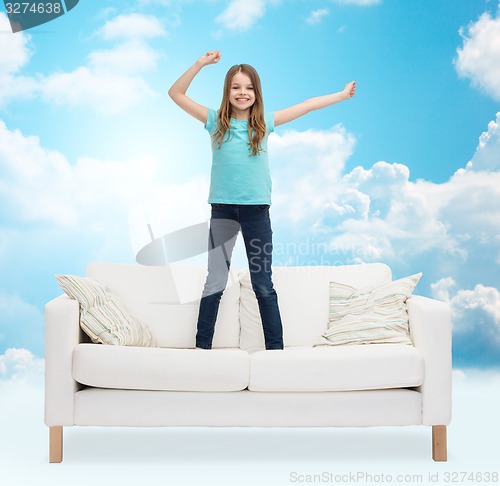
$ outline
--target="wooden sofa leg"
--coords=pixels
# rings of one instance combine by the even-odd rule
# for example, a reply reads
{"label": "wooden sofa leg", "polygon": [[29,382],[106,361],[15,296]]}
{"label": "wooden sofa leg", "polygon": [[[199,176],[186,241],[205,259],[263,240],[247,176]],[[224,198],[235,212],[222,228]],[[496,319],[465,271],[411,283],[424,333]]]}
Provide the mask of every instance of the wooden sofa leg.
{"label": "wooden sofa leg", "polygon": [[432,456],[434,461],[440,461],[444,462],[447,461],[447,434],[446,425],[436,425],[432,427]]}
{"label": "wooden sofa leg", "polygon": [[50,426],[49,431],[49,463],[58,463],[62,462],[63,444],[63,426]]}

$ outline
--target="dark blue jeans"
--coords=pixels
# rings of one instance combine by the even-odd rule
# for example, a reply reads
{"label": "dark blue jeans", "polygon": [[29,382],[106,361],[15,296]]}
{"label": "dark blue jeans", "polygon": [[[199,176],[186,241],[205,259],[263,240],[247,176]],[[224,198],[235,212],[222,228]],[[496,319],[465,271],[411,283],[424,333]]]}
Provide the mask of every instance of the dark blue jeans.
{"label": "dark blue jeans", "polygon": [[196,347],[211,349],[213,337],[220,301],[227,283],[232,253],[240,227],[243,236],[249,264],[251,283],[257,299],[262,322],[266,349],[283,349],[282,324],[278,304],[277,295],[272,282],[272,231],[268,205],[252,205],[212,204],[208,246],[208,273],[201,299],[197,324]]}

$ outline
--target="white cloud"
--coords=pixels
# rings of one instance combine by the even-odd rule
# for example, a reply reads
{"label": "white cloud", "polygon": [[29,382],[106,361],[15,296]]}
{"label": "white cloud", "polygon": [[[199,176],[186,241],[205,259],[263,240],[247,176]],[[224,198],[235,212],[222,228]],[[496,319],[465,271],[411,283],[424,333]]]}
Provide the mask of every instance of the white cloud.
{"label": "white cloud", "polygon": [[306,23],[313,25],[317,24],[321,22],[323,18],[329,14],[329,10],[326,8],[320,8],[322,9],[318,9],[311,12],[306,20]]}
{"label": "white cloud", "polygon": [[[155,69],[162,55],[147,44],[146,40],[167,35],[156,17],[137,14],[118,16],[108,21],[94,35],[108,41],[121,41],[114,48],[91,51],[87,57],[87,63],[68,72],[61,71],[43,75],[38,73],[35,77],[23,76],[20,72],[33,54],[29,41],[30,37],[22,32],[12,36],[1,36],[0,42],[7,44],[0,49],[0,80],[2,84],[0,95],[0,105],[14,99],[38,96],[47,102],[57,106],[90,108],[103,115],[116,115],[146,100],[158,95],[149,86],[144,77],[146,73]],[[4,14],[0,14],[0,27],[9,23]],[[14,38],[18,41],[7,40]]]}
{"label": "white cloud", "polygon": [[476,170],[496,170],[500,169],[500,112],[497,112],[496,119],[489,122],[488,127],[488,131],[482,133],[479,139],[479,144],[475,152],[473,157],[466,167],[469,169]]}
{"label": "white cloud", "polygon": [[[352,155],[355,144],[355,137],[347,132],[343,125],[339,124],[330,129],[301,131],[291,130],[284,131],[282,135],[275,133],[269,140],[269,151],[273,161],[273,200],[277,207],[275,213],[293,224],[299,220],[302,226],[310,227],[316,223],[314,216],[323,208],[333,202],[333,185],[338,179],[348,158]],[[355,198],[355,194],[350,194],[349,199]],[[306,200],[308,205],[303,205]]]}
{"label": "white cloud", "polygon": [[246,0],[231,0],[227,8],[214,20],[228,30],[239,31],[244,31],[249,29],[254,25],[256,21],[264,15],[266,4],[266,0],[254,0],[250,2]]}
{"label": "white cloud", "polygon": [[[76,241],[82,242],[92,258],[113,259],[117,251],[129,251],[132,258],[148,238],[147,224],[151,223],[157,236],[207,219],[206,195],[208,191],[208,176],[190,180],[183,184],[169,184],[159,181],[157,160],[149,157],[127,160],[100,160],[83,156],[72,164],[61,152],[45,149],[37,136],[26,136],[18,130],[10,130],[0,119],[0,171],[3,175],[0,181],[0,213],[3,228],[14,228],[23,227],[24,240],[30,240],[30,232],[42,225],[43,237],[31,251],[30,258],[35,259],[38,253],[56,254],[59,248]],[[0,243],[7,255],[0,255],[6,264],[28,242],[12,244],[20,237],[9,233]],[[129,216],[142,214],[129,229]],[[83,253],[79,258],[87,258]]]}
{"label": "white cloud", "polygon": [[440,279],[440,280],[436,282],[431,284],[432,297],[438,300],[445,302],[450,302],[450,290],[456,286],[455,280],[451,277],[445,277]]}
{"label": "white cloud", "polygon": [[500,8],[497,15],[494,19],[489,13],[483,13],[475,23],[470,23],[466,29],[461,28],[459,32],[463,39],[463,46],[457,49],[457,57],[454,61],[455,67],[460,76],[470,79],[473,86],[479,89],[496,100],[500,100],[500,62],[498,62],[500,55]]}
{"label": "white cloud", "polygon": [[[31,40],[31,36],[23,32],[19,32],[14,35],[0,35],[0,107],[12,97],[21,98],[27,98],[32,96],[36,86],[36,81],[30,77],[21,76],[17,74],[21,69],[27,65],[34,53],[34,48]],[[0,31],[7,32],[11,29],[9,21],[6,15],[0,11]]]}
{"label": "white cloud", "polygon": [[251,1],[243,0],[231,0],[226,8],[221,14],[216,17],[215,22],[221,25],[222,29],[217,32],[216,36],[221,35],[224,30],[241,32],[242,31],[246,31],[253,27],[258,20],[265,14],[266,10],[269,5],[277,5],[281,3],[281,0],[255,0]]}
{"label": "white cloud", "polygon": [[[457,172],[446,183],[438,184],[420,180],[414,183],[408,181],[402,182],[399,187],[386,187],[390,184],[382,183],[378,188],[381,192],[382,199],[389,199],[390,208],[385,219],[390,222],[393,229],[405,228],[409,231],[408,236],[413,235],[418,238],[420,246],[410,249],[413,254],[430,249],[444,250],[453,254],[467,256],[466,245],[461,244],[475,238],[477,243],[493,243],[491,239],[500,229],[500,220],[497,215],[500,204],[500,173],[489,174],[482,172]],[[371,196],[374,192],[368,191]],[[411,242],[407,239],[406,244]]]}
{"label": "white cloud", "polygon": [[2,218],[5,222],[14,219],[19,223],[43,222],[70,228],[75,228],[85,223],[89,229],[98,223],[94,219],[94,214],[100,214],[101,218],[113,219],[113,213],[134,203],[148,192],[156,162],[149,158],[126,161],[101,161],[86,157],[79,158],[74,165],[70,164],[66,157],[58,151],[48,150],[41,146],[39,136],[25,136],[18,130],[10,131],[0,119],[0,166],[3,176],[0,182],[0,194]]}
{"label": "white cloud", "polygon": [[147,72],[155,69],[160,58],[160,54],[146,44],[135,40],[123,43],[111,49],[92,51],[88,56],[88,63],[89,69],[100,76],[104,74],[110,75],[114,73],[123,74],[132,74],[140,72]]}
{"label": "white cloud", "polygon": [[72,194],[78,187],[68,179],[71,168],[64,156],[60,153],[42,148],[38,137],[34,136],[25,137],[19,130],[10,131],[0,119],[0,166],[3,177],[0,181],[0,211],[5,222],[15,218],[18,222],[47,221],[68,225],[76,224],[74,207]]}
{"label": "white cloud", "polygon": [[451,292],[457,285],[452,277],[445,277],[431,285],[433,297],[446,302],[450,305],[452,312],[454,359],[454,363],[465,364],[500,365],[500,291],[496,288],[478,284],[471,290],[461,289],[452,294]]}
{"label": "white cloud", "polygon": [[[409,169],[402,164],[389,164],[380,160],[369,169],[358,167],[344,175],[340,175],[345,161],[350,155],[353,145],[347,141],[353,136],[344,134],[343,139],[338,138],[341,134],[337,133],[337,147],[326,146],[318,153],[320,134],[315,133],[310,145],[300,145],[301,137],[291,133],[290,138],[290,151],[280,152],[279,144],[274,150],[279,154],[273,153],[273,159],[287,161],[274,172],[279,198],[275,192],[275,202],[282,202],[286,215],[281,214],[281,218],[296,223],[299,228],[310,228],[319,237],[328,239],[333,247],[351,247],[359,253],[361,249],[365,260],[389,259],[398,262],[407,255],[421,254],[436,248],[458,255],[463,252],[449,235],[445,224],[439,217],[440,206],[432,203],[427,194],[437,187],[430,182],[427,186],[409,181]],[[323,133],[323,143],[326,138]]]}
{"label": "white cloud", "polygon": [[101,114],[108,116],[117,115],[139,104],[155,94],[144,79],[139,76],[115,75],[111,73],[103,75],[84,65],[71,72],[56,73],[49,76],[40,83],[39,88],[43,99],[49,103],[60,106],[89,108]]}
{"label": "white cloud", "polygon": [[43,382],[44,370],[44,359],[36,357],[32,352],[26,349],[8,348],[0,358],[0,385],[4,388],[8,385],[15,385],[24,384],[31,385],[35,384],[37,385]]}
{"label": "white cloud", "polygon": [[98,30],[98,34],[106,40],[129,39],[140,39],[160,37],[165,36],[166,32],[160,22],[154,16],[147,16],[140,14],[132,13],[134,14],[120,15],[108,21]]}
{"label": "white cloud", "polygon": [[95,34],[106,40],[120,40],[124,42],[111,49],[91,51],[88,56],[88,63],[70,72],[55,73],[41,79],[39,89],[43,98],[51,103],[64,106],[79,107],[90,107],[96,111],[106,115],[115,115],[139,104],[140,102],[156,95],[141,75],[155,69],[161,56],[159,52],[153,49],[146,43],[145,39],[165,36],[166,32],[155,17],[138,14],[118,15],[108,21]]}
{"label": "white cloud", "polygon": [[[3,74],[7,74],[16,72],[26,65],[29,61],[33,53],[33,48],[31,42],[31,36],[27,34],[21,33],[21,35],[0,35],[0,76]],[[10,24],[5,12],[0,12],[0,30],[2,33],[10,31]]]}
{"label": "white cloud", "polygon": [[500,172],[482,172],[466,171],[456,173],[448,182],[435,186],[432,191],[436,197],[435,201],[429,201],[428,204],[436,203],[440,207],[439,215],[442,220],[447,222],[448,226],[453,233],[460,235],[466,240],[474,237],[477,243],[494,243],[493,239],[500,231],[500,220],[499,216],[500,200]]}
{"label": "white cloud", "polygon": [[[460,289],[452,297],[449,292],[445,292],[443,288],[443,283],[441,280],[434,284],[433,291],[434,296],[450,303],[455,317],[456,329],[459,331],[468,331],[473,330],[479,324],[480,320],[471,319],[471,314],[482,313],[497,335],[497,339],[500,352],[500,293],[496,288],[478,284],[471,290]],[[444,286],[447,285],[449,277],[444,281]]]}
{"label": "white cloud", "polygon": [[[411,181],[408,167],[403,164],[378,161],[368,168],[357,167],[344,174],[345,165],[353,150],[355,138],[345,130],[337,128],[329,131],[286,132],[281,136],[273,135],[269,141],[273,180],[273,225],[281,241],[300,243],[307,238],[314,239],[316,244],[329,245],[332,253],[336,253],[335,263],[353,263],[365,261],[384,261],[396,269],[425,272],[424,286],[446,274],[453,277],[462,288],[483,281],[489,281],[496,265],[500,265],[500,171],[460,169],[445,183],[436,183],[423,180]],[[483,135],[476,153],[481,155],[481,166],[492,167],[497,159],[498,130],[495,123],[489,125],[489,136]],[[470,268],[474,269],[475,282],[471,280]],[[308,264],[305,258],[296,264]],[[480,160],[477,154],[472,161]]]}
{"label": "white cloud", "polygon": [[339,214],[325,213],[323,217],[324,226],[331,227],[334,233],[341,233],[331,241],[338,243],[348,237],[359,247],[374,248],[367,253],[377,258],[388,259],[402,264],[409,257],[420,257],[432,251],[436,257],[453,258],[456,265],[479,256],[475,252],[492,252],[496,246],[494,238],[500,230],[499,210],[500,206],[500,173],[491,173],[464,171],[456,174],[447,182],[439,184],[421,180],[410,182],[406,166],[378,162],[368,170],[357,168],[339,180],[339,186],[353,187],[369,198],[368,218],[341,218]]}

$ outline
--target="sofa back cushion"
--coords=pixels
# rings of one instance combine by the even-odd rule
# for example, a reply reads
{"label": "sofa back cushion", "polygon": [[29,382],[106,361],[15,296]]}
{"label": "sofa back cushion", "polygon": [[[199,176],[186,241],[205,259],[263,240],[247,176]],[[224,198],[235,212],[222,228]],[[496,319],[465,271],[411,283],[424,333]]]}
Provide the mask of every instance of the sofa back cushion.
{"label": "sofa back cushion", "polygon": [[[392,278],[392,273],[390,267],[381,263],[335,266],[312,266],[272,267],[272,278],[278,297],[278,303],[282,320],[284,345],[289,346],[314,345],[327,328],[329,320],[329,297],[330,281],[342,283],[356,287],[362,287],[390,282]],[[241,286],[240,305],[240,323],[241,327],[240,342],[240,349],[264,348],[264,340],[261,320],[256,297],[252,287],[248,268],[240,271],[239,277]]]}
{"label": "sofa back cushion", "polygon": [[[207,273],[207,265],[186,265],[176,264],[161,266],[147,266],[136,264],[120,264],[104,262],[91,262],[87,268],[87,275],[110,287],[135,315],[148,326],[160,347],[183,348],[194,348],[199,304]],[[237,269],[231,269],[227,285],[221,300],[212,344],[214,348],[239,347],[239,303],[240,289]]]}

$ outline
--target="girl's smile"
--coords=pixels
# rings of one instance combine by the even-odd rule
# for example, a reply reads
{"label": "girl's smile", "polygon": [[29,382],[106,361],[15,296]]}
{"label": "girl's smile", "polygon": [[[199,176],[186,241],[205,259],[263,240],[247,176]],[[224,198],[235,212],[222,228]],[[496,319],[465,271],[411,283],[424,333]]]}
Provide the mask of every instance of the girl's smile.
{"label": "girl's smile", "polygon": [[255,97],[254,88],[248,75],[245,74],[240,71],[235,74],[232,79],[229,99],[232,109],[234,118],[239,119],[248,119],[250,107],[255,103]]}

